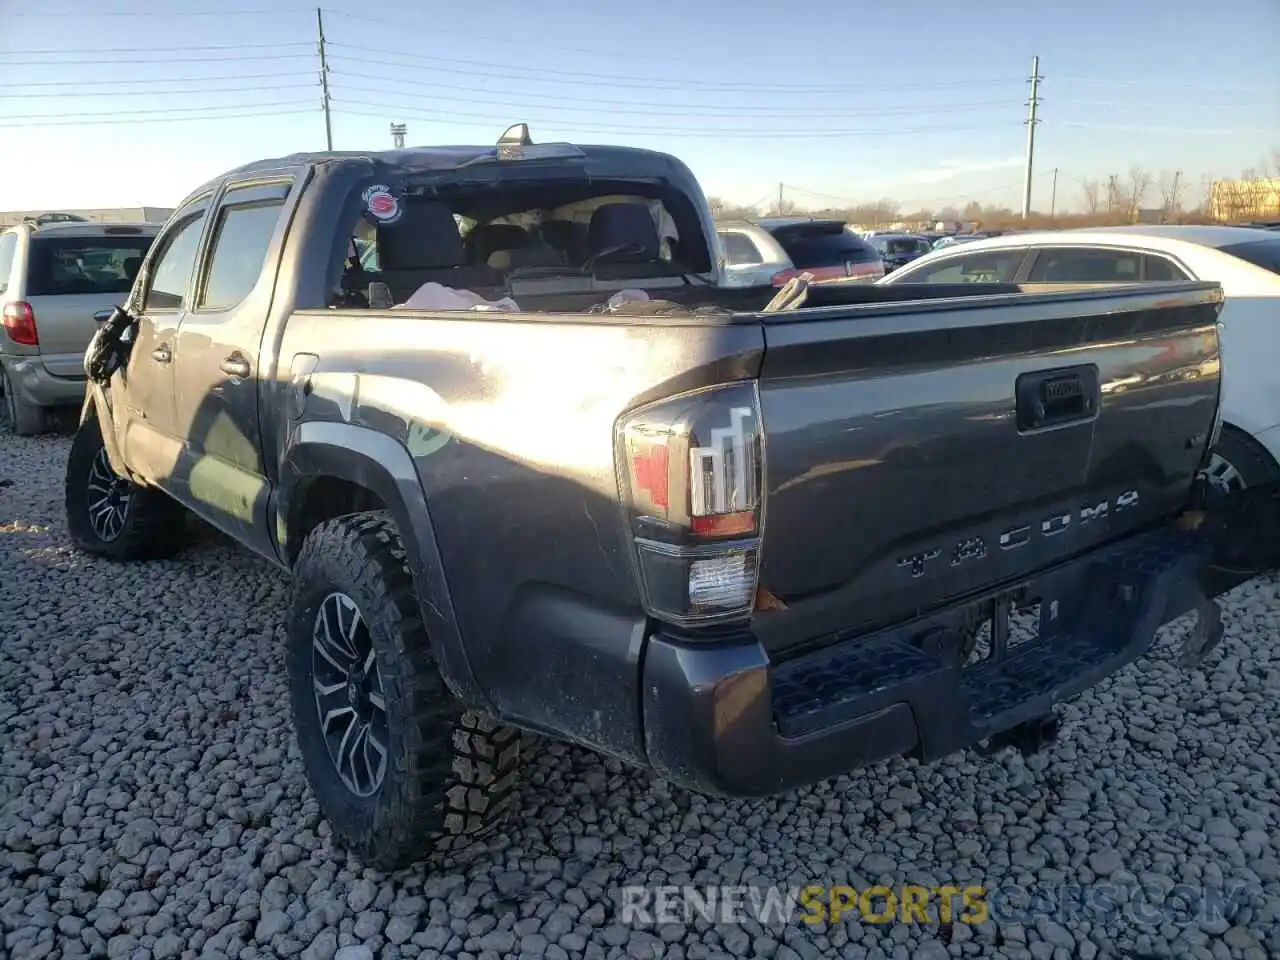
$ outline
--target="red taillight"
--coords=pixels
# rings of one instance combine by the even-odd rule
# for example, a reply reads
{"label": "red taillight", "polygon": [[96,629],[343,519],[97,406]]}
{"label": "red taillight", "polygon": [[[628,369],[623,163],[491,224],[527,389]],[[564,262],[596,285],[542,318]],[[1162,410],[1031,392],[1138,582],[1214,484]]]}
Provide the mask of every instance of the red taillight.
{"label": "red taillight", "polygon": [[746,382],[686,394],[645,407],[624,418],[617,433],[620,491],[635,549],[636,564],[645,607],[652,616],[676,624],[693,625],[749,618],[754,609],[763,514],[763,449],[759,401],[754,383]]}
{"label": "red taillight", "polygon": [[28,302],[11,302],[4,305],[3,310],[3,324],[8,337],[15,343],[31,346],[39,346],[39,341],[33,309]]}

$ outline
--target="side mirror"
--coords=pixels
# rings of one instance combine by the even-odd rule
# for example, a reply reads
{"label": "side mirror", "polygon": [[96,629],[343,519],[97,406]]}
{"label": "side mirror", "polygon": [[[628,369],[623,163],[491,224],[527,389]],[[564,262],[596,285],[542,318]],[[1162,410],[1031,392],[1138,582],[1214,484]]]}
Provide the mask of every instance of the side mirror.
{"label": "side mirror", "polygon": [[109,320],[118,307],[99,309],[93,315],[94,321],[98,323],[104,323]]}

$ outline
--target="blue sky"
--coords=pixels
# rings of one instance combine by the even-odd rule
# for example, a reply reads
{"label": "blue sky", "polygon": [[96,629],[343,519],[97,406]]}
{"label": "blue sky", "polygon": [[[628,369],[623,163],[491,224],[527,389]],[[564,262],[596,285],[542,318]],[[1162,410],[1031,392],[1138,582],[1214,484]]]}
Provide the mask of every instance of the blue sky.
{"label": "blue sky", "polygon": [[[1026,129],[1023,122],[1032,55],[1040,55],[1043,104],[1037,138],[1034,204],[1047,210],[1055,166],[1059,210],[1080,204],[1080,181],[1141,166],[1153,172],[1179,170],[1193,195],[1207,177],[1233,176],[1280,150],[1280,0],[1080,0],[1052,5],[1010,0],[915,0],[906,4],[811,0],[802,6],[745,0],[568,3],[490,0],[443,4],[324,2],[337,149],[387,147],[391,119],[407,123],[410,143],[489,143],[511,122],[529,120],[535,140],[621,143],[666,150],[687,161],[709,192],[744,204],[774,196],[783,181],[787,197],[806,207],[891,196],[909,208],[975,200],[1019,205]],[[324,147],[313,7],[256,0],[108,0],[38,4],[0,0],[0,209],[173,204],[200,181],[247,160]]]}

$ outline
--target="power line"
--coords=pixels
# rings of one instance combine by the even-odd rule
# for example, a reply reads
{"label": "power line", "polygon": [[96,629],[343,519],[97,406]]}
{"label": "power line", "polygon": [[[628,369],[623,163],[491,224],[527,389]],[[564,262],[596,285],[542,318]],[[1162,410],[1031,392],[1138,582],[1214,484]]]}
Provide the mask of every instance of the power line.
{"label": "power line", "polygon": [[[19,55],[49,55],[61,58],[80,53],[96,54],[107,53],[134,53],[155,55],[156,51],[154,47],[95,48],[83,50],[57,49],[23,49],[15,51],[0,51],[0,57]],[[221,44],[204,46],[183,44],[182,51],[204,51],[262,49],[275,49],[281,47],[311,46],[309,41],[290,41],[286,42],[256,43]]]}
{"label": "power line", "polygon": [[246,15],[253,16],[276,15],[293,12],[309,12],[314,8],[296,7],[279,7],[273,8],[229,10],[225,9],[166,11],[105,11],[98,8],[74,11],[20,10],[5,11],[6,18],[20,18],[37,19],[70,17],[81,18],[108,17],[140,17],[152,19],[213,16],[217,17]]}
{"label": "power line", "polygon": [[[989,128],[1010,128],[1008,123],[949,126],[933,125],[911,129],[836,129],[814,130],[810,129],[726,130],[705,127],[687,128],[625,124],[608,125],[589,122],[585,124],[562,120],[527,118],[523,122],[537,125],[570,127],[581,132],[659,134],[669,136],[689,136],[709,138],[747,138],[761,140],[773,138],[802,136],[820,138],[860,136],[882,136],[915,135],[952,130],[970,131]],[[335,98],[335,112],[350,115],[384,117],[385,113],[376,114],[357,110],[347,110],[345,106],[370,107],[385,111],[394,111],[414,119],[438,120],[442,117],[464,118],[449,121],[452,125],[490,128],[496,125],[511,122],[511,115],[482,117],[473,112],[424,111],[378,102]]]}
{"label": "power line", "polygon": [[[152,77],[128,79],[104,79],[94,78],[91,85],[94,91],[104,86],[182,83],[202,83],[207,81],[274,79],[289,77],[312,77],[311,72],[292,71],[294,72],[258,74],[235,74],[223,76]],[[86,80],[48,80],[24,81],[16,86],[23,87],[74,87],[82,89],[86,87]],[[107,92],[108,97],[118,95],[114,92]]]}
{"label": "power line", "polygon": [[[178,107],[125,111],[111,111],[110,117],[151,116],[161,114],[184,113],[210,110],[245,109],[246,103],[233,105],[209,105],[201,107],[176,108]],[[19,115],[5,117],[5,121],[15,121],[17,126],[30,121],[55,120],[90,119],[103,116],[102,110],[92,112]],[[309,105],[312,101],[292,100],[253,104],[254,108],[272,108]]]}
{"label": "power line", "polygon": [[[1008,181],[995,186],[991,186],[979,191],[970,190],[944,197],[921,199],[915,199],[911,202],[923,205],[944,205],[972,199],[973,193],[993,193],[1016,188],[1022,181]],[[809,190],[790,184],[785,184],[788,190],[823,200],[832,201],[850,206],[859,206],[876,201],[861,200],[849,197],[831,195]],[[905,190],[907,185],[901,185],[890,189]]]}
{"label": "power line", "polygon": [[[554,77],[574,78],[577,82],[587,79],[595,86],[616,86],[615,81],[623,81],[625,85],[645,86],[655,89],[687,89],[688,84],[631,75],[601,76],[598,71],[572,71],[532,67],[519,67],[485,61],[440,57],[335,42],[328,45],[334,50],[355,50],[359,52],[448,65],[483,69],[487,72],[477,75],[497,78],[502,75],[493,72],[493,67],[508,71],[519,71],[512,79],[536,79],[548,82]],[[884,84],[803,85],[774,83],[748,84],[724,81],[699,81],[698,88],[737,91],[755,90],[796,93],[830,93],[860,90],[906,90],[919,89],[936,90],[967,86],[1008,85],[1010,80],[941,81],[929,84]],[[410,64],[394,63],[381,59],[375,60],[339,53],[330,59],[370,63],[401,68],[419,69]]]}
{"label": "power line", "polygon": [[61,119],[33,122],[29,119],[23,118],[17,122],[9,122],[10,118],[0,121],[0,128],[79,127],[123,124],[185,122],[203,122],[223,120],[254,119],[314,114],[314,107],[307,109],[272,111],[257,111],[250,113],[241,112],[219,115],[208,114],[185,116],[157,117],[141,121],[130,119],[119,119],[111,116],[95,119],[90,118],[69,120]]}
{"label": "power line", "polygon": [[[315,54],[311,52],[304,53],[284,53],[243,56],[195,57],[183,57],[178,62],[183,64],[194,63],[230,63],[272,60],[310,58]],[[0,66],[10,67],[17,66],[52,66],[57,67],[120,64],[119,58],[100,60],[95,59],[87,60],[71,59],[63,57],[55,59],[38,61],[4,61]]]}
{"label": "power line", "polygon": [[1051,126],[1090,129],[1122,130],[1131,132],[1187,134],[1192,135],[1232,135],[1262,132],[1274,132],[1274,125],[1260,125],[1256,127],[1239,127],[1231,129],[1219,129],[1157,126],[1102,123],[1051,120],[1046,122]]}
{"label": "power line", "polygon": [[[869,108],[858,110],[830,108],[814,110],[786,110],[764,111],[740,105],[718,106],[691,104],[671,104],[660,110],[658,104],[640,102],[641,108],[629,106],[638,101],[601,98],[556,97],[516,94],[520,99],[538,101],[531,103],[515,102],[511,100],[479,100],[474,97],[443,96],[432,92],[430,100],[503,107],[552,107],[556,109],[599,112],[601,105],[607,105],[617,112],[638,115],[671,116],[689,116],[689,110],[701,109],[732,115],[740,113],[748,118],[775,119],[846,116],[914,116],[953,113],[965,109],[1007,106],[1007,101],[997,100],[941,106],[906,109]],[[414,92],[343,83],[333,85],[335,91],[351,91],[405,97],[412,97]],[[334,71],[333,76],[339,80],[352,75]],[[586,103],[598,106],[565,106],[564,103]],[[419,88],[433,90],[437,85],[418,84]],[[457,85],[456,89],[476,89]]]}
{"label": "power line", "polygon": [[[145,90],[113,91],[108,95],[113,98],[122,97],[148,97],[183,96],[226,93],[271,92],[291,90],[308,89],[313,85],[295,84],[286,85],[258,85],[216,88],[205,87],[182,90],[167,89],[161,90]],[[72,93],[44,91],[33,93],[8,93],[5,88],[0,88],[0,100],[57,98],[66,99],[105,96],[102,92],[87,91],[82,93]]]}

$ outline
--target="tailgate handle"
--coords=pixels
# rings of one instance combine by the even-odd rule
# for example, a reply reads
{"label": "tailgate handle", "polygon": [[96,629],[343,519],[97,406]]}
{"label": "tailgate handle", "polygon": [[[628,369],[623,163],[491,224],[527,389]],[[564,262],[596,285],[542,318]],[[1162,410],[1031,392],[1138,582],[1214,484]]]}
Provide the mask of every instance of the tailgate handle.
{"label": "tailgate handle", "polygon": [[1032,431],[1071,423],[1093,420],[1099,404],[1099,377],[1096,365],[1084,365],[1077,367],[1060,369],[1024,374],[1018,378],[1015,389],[1018,431]]}

